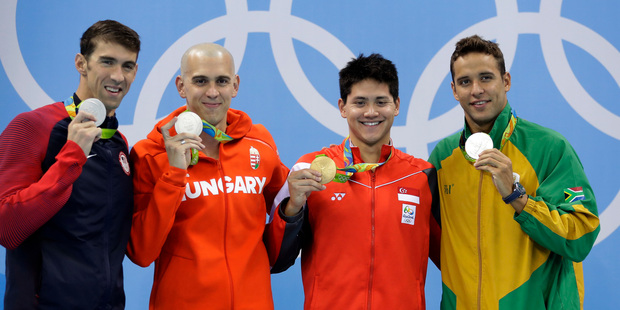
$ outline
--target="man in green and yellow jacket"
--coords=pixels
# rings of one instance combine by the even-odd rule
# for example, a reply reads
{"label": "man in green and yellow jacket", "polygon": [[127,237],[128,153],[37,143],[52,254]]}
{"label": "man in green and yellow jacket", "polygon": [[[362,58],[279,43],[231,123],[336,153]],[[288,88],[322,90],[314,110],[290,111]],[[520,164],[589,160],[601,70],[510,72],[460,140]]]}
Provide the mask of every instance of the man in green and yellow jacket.
{"label": "man in green and yellow jacket", "polygon": [[[506,94],[512,84],[510,74],[506,72],[502,53],[497,44],[474,35],[458,41],[451,59],[452,91],[465,113],[465,125],[463,130],[439,142],[428,160],[437,168],[441,199],[441,219],[442,223],[441,264],[443,291],[441,309],[582,309],[584,292],[583,273],[581,264],[593,246],[600,229],[596,201],[577,154],[566,139],[555,131],[516,117],[507,101]],[[485,144],[470,137],[477,133],[488,133],[493,147],[489,149],[478,149]]]}

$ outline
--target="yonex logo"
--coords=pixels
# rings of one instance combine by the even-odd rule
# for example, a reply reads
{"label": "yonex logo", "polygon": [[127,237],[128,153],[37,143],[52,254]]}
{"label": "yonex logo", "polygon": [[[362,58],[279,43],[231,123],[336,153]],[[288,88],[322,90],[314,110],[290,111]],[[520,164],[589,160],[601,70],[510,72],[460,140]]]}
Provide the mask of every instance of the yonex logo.
{"label": "yonex logo", "polygon": [[345,193],[334,193],[334,196],[332,196],[331,200],[334,201],[338,200],[339,201],[343,199],[345,195]]}

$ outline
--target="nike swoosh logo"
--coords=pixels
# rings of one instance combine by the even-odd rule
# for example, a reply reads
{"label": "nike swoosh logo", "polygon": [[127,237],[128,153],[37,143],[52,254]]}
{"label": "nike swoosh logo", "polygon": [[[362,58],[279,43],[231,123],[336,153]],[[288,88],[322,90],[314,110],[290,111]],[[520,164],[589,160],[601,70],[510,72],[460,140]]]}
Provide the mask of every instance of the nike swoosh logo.
{"label": "nike swoosh logo", "polygon": [[87,156],[87,159],[89,159],[89,158],[97,156],[97,154],[91,154]]}

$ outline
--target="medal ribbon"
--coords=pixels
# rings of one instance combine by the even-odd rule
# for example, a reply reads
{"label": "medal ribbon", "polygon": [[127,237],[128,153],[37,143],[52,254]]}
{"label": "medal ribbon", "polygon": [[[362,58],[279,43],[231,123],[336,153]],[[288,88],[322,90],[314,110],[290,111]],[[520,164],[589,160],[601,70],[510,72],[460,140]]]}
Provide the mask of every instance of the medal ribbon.
{"label": "medal ribbon", "polygon": [[[213,138],[221,143],[225,143],[234,140],[229,135],[217,128],[204,120],[201,120],[203,125],[203,129],[202,131],[206,133]],[[195,165],[198,161],[198,150],[194,149],[191,149],[191,153],[192,153],[190,165]],[[185,110],[188,111],[190,110]]]}
{"label": "medal ribbon", "polygon": [[392,150],[388,157],[384,162],[378,163],[365,163],[353,164],[354,161],[350,145],[350,139],[348,135],[345,139],[344,144],[343,159],[345,164],[345,168],[337,168],[337,170],[345,172],[345,174],[337,173],[333,181],[340,183],[344,183],[352,177],[353,173],[374,170],[378,167],[386,163],[392,156]]}
{"label": "medal ribbon", "polygon": [[218,141],[222,143],[225,143],[232,140],[234,139],[228,135],[224,132],[218,129],[204,120],[202,120],[203,126],[203,132],[204,132],[208,134]]}
{"label": "medal ribbon", "polygon": [[[71,119],[72,120],[74,119],[79,111],[79,106],[80,108],[81,103],[76,106],[73,95],[64,101],[66,111]],[[105,128],[101,128],[102,132],[101,139],[108,139],[112,137],[116,133],[117,129]]]}
{"label": "medal ribbon", "polygon": [[[514,110],[510,118],[509,122],[502,135],[502,137],[500,145],[500,150],[501,150],[509,139],[513,132],[517,122],[517,118],[515,116]],[[459,146],[465,158],[472,163],[476,161],[477,160],[473,158],[468,155],[465,150],[465,137],[464,139],[465,134],[465,130],[464,128],[460,141]]]}

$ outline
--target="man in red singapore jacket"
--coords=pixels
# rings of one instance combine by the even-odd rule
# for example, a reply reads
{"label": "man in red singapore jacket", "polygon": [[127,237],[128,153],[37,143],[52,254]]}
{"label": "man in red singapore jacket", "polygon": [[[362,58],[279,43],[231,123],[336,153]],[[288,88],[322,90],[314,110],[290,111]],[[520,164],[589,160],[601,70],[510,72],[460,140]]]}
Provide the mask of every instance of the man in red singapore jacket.
{"label": "man in red singapore jacket", "polygon": [[[279,272],[292,265],[301,248],[302,275],[305,294],[305,309],[425,309],[424,289],[429,253],[435,264],[439,266],[439,244],[440,234],[436,170],[430,163],[402,152],[393,146],[390,133],[394,118],[399,114],[398,79],[396,67],[377,53],[352,59],[340,73],[340,97],[338,104],[342,117],[348,119],[349,135],[342,144],[302,156],[294,166],[288,178],[288,183],[277,196],[269,235],[270,251],[280,254],[271,272]],[[339,170],[333,182],[321,185],[323,174],[309,168],[314,159],[322,156],[332,158]]]}
{"label": "man in red singapore jacket", "polygon": [[[273,138],[263,126],[254,124],[246,113],[230,108],[232,98],[237,95],[240,79],[236,74],[232,56],[226,49],[216,44],[207,43],[194,46],[185,52],[181,62],[181,75],[176,78],[177,91],[187,103],[159,122],[148,136],[133,147],[131,154],[135,167],[134,171],[135,205],[128,256],[136,264],[145,267],[155,261],[155,272],[150,301],[150,309],[273,309],[268,255],[263,240],[267,212],[280,188],[285,184],[288,169],[281,163]],[[198,135],[191,133],[177,133],[173,128],[180,114],[187,110],[194,112],[202,119],[204,130]]]}

